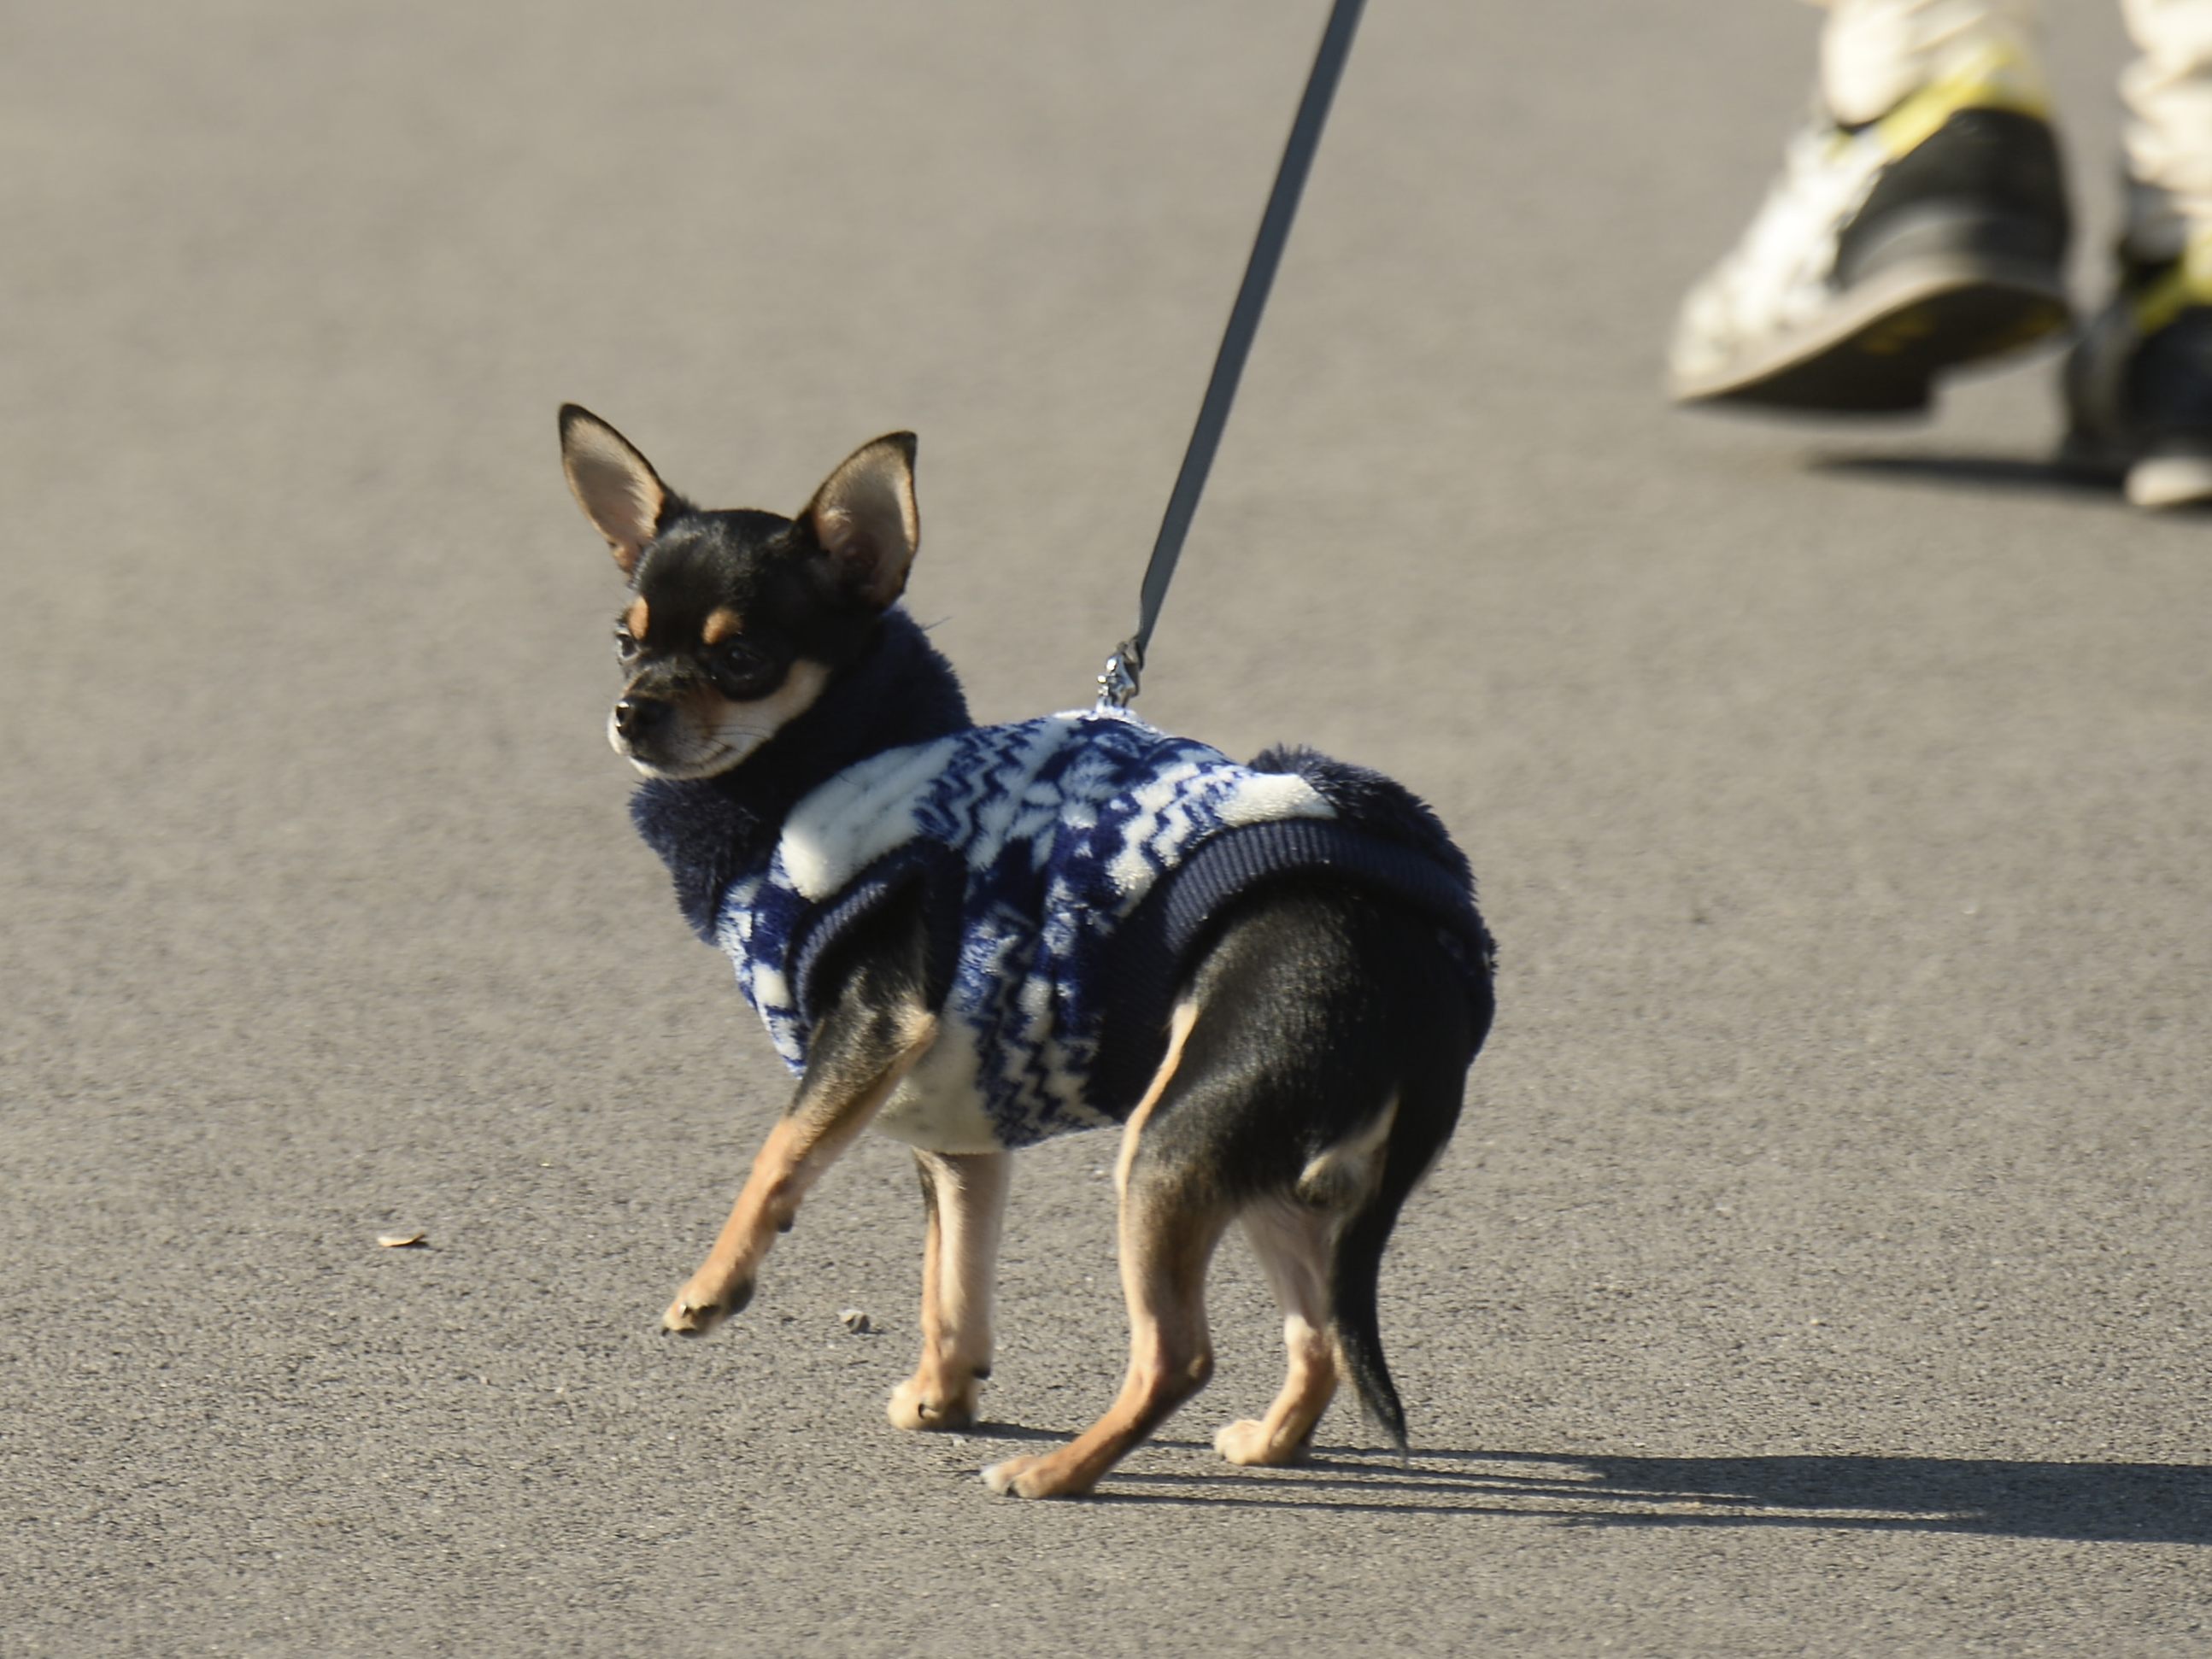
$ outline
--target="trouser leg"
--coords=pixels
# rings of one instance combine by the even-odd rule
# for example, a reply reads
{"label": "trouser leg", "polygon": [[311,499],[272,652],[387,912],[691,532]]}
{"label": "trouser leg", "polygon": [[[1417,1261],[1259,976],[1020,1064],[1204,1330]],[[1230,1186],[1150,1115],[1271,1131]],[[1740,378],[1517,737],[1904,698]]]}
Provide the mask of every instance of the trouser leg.
{"label": "trouser leg", "polygon": [[2212,4],[2206,0],[2123,0],[2122,11],[2139,55],[2121,74],[2120,88],[2127,115],[2124,140],[2130,183],[2124,247],[2131,258],[2152,264],[2179,257],[2194,233],[2199,239],[2212,232]]}
{"label": "trouser leg", "polygon": [[2010,74],[2027,80],[2031,95],[2044,94],[2038,0],[1830,0],[1820,50],[1820,88],[1829,112],[1845,126],[1876,120],[1917,89],[1980,61],[2001,60]]}

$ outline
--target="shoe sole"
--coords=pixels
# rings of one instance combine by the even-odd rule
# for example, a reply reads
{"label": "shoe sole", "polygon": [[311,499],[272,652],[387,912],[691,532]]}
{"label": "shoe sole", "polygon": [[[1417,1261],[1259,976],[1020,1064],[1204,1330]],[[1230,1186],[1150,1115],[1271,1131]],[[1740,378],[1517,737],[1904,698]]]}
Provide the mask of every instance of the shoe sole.
{"label": "shoe sole", "polygon": [[2212,506],[2212,442],[2201,448],[2174,447],[2148,455],[2109,441],[2100,442],[2078,428],[2068,434],[2057,456],[2058,465],[2087,478],[2119,486],[2125,499],[2133,506],[2153,510],[2167,510]]}
{"label": "shoe sole", "polygon": [[1707,377],[1675,377],[1669,390],[1679,404],[1743,404],[1771,408],[1854,415],[1903,414],[1927,409],[1935,375],[1965,364],[2008,354],[2068,328],[2072,316],[2062,284],[2048,269],[2035,264],[1957,253],[1897,262],[1857,283],[1815,324],[1781,338],[1759,355]]}
{"label": "shoe sole", "polygon": [[2168,509],[2197,507],[2212,503],[2212,455],[2168,454],[2142,459],[2128,468],[2124,486],[2127,500],[2136,507],[2152,509]]}

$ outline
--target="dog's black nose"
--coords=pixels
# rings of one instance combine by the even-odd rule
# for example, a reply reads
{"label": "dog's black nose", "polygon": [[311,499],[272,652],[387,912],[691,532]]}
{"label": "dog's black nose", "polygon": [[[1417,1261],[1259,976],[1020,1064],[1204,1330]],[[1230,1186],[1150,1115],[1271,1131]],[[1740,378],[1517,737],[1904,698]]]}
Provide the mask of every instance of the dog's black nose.
{"label": "dog's black nose", "polygon": [[616,729],[623,738],[635,741],[651,735],[664,725],[672,712],[672,705],[660,699],[624,697],[615,704],[613,713]]}

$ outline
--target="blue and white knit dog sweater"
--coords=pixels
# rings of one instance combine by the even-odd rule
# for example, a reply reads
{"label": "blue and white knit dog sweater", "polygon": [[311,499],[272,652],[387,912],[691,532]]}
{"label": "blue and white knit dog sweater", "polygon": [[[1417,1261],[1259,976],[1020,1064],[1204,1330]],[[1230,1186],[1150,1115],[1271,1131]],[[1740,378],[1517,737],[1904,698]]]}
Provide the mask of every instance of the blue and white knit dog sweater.
{"label": "blue and white knit dog sweater", "polygon": [[[816,983],[819,966],[847,930],[894,896],[919,890],[931,936],[932,996],[941,994],[939,1041],[878,1121],[888,1133],[942,1152],[1011,1147],[1125,1119],[1158,1060],[1181,961],[1220,906],[1256,884],[1291,873],[1324,869],[1427,910],[1470,987],[1486,1004],[1491,956],[1464,861],[1426,807],[1389,779],[1307,752],[1271,753],[1249,767],[1115,710],[1100,709],[948,732],[875,753],[840,769],[789,804],[772,839],[757,824],[746,853],[720,863],[711,912],[695,874],[685,900],[696,925],[728,952],[781,1056],[797,1073],[830,989]],[[687,886],[665,823],[690,785],[654,784],[641,793],[638,822]]]}

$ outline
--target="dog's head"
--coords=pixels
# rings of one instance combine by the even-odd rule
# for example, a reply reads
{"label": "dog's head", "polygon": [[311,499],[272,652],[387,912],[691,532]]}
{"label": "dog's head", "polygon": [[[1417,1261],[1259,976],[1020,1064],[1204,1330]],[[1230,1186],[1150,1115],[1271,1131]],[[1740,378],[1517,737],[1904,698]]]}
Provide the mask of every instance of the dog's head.
{"label": "dog's head", "polygon": [[701,511],[666,488],[644,456],[608,423],[573,404],[560,410],[563,470],[580,505],[610,544],[631,594],[615,626],[616,649],[626,678],[607,727],[611,745],[647,776],[678,779],[709,777],[736,767],[813,703],[835,674],[865,648],[878,617],[902,593],[918,541],[912,434],[893,433],[863,447],[836,469],[795,520],[762,511]]}

